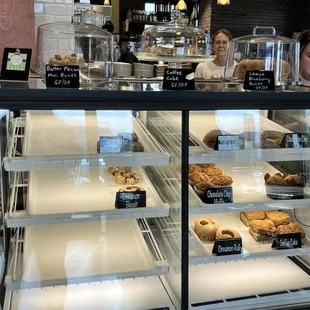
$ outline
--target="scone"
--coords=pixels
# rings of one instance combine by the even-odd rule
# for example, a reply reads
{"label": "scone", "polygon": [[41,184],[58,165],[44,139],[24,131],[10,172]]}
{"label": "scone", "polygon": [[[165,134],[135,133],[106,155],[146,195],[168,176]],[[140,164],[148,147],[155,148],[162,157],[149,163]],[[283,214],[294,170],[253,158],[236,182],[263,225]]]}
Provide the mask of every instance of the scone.
{"label": "scone", "polygon": [[202,172],[203,170],[203,168],[199,165],[198,165],[193,164],[189,165],[189,173],[198,172]]}
{"label": "scone", "polygon": [[248,211],[246,212],[241,212],[240,214],[240,218],[243,223],[248,227],[250,227],[250,221],[253,220],[263,220],[267,217],[266,216],[264,211]]}
{"label": "scone", "polygon": [[220,136],[228,135],[230,133],[223,131],[220,130],[216,129],[218,130],[213,130],[209,132],[205,135],[203,139],[203,143],[209,147],[210,148],[214,149],[215,145],[216,145],[217,137]]}
{"label": "scone", "polygon": [[280,225],[285,225],[289,224],[291,220],[290,216],[286,213],[282,211],[265,211],[267,219],[272,221],[276,227]]}
{"label": "scone", "polygon": [[222,176],[224,174],[223,171],[218,168],[212,167],[214,168],[209,167],[204,169],[203,168],[203,172],[209,176],[211,177],[216,176]]}

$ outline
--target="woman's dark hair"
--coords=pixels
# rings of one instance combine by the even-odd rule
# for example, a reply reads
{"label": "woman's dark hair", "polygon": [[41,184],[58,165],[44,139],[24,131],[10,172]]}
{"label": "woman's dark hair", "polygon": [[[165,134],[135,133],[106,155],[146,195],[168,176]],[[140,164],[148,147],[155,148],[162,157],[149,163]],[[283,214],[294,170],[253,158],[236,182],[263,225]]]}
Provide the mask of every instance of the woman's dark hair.
{"label": "woman's dark hair", "polygon": [[310,42],[310,30],[304,30],[299,36],[297,40],[300,42],[300,55],[301,55],[304,49]]}
{"label": "woman's dark hair", "polygon": [[212,45],[213,45],[215,41],[215,37],[219,34],[221,33],[225,35],[229,38],[229,41],[233,39],[232,35],[231,34],[228,30],[224,29],[219,29],[221,30],[217,30],[214,34],[212,38]]}

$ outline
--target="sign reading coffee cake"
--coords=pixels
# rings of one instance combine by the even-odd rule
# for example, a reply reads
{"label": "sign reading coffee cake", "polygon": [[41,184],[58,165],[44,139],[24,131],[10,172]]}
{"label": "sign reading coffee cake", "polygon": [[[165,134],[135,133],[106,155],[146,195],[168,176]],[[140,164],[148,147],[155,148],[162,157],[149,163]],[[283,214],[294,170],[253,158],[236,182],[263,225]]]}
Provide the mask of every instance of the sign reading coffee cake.
{"label": "sign reading coffee cake", "polygon": [[300,248],[302,247],[301,238],[301,233],[294,233],[292,234],[283,234],[277,235],[277,236],[272,246],[273,248],[277,248],[277,250],[290,249]]}

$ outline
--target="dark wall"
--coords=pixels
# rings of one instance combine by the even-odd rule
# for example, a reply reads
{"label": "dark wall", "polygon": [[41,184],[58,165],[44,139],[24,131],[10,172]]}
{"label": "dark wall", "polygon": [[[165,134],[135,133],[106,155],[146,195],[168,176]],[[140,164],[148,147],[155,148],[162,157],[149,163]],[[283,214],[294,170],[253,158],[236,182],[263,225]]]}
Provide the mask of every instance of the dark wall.
{"label": "dark wall", "polygon": [[[306,28],[310,28],[310,19],[308,18],[310,10],[310,0],[230,0],[231,4],[225,6],[217,5],[217,0],[201,0],[200,4],[202,8],[200,11],[200,24],[205,27],[209,27],[212,32],[222,28],[228,29],[233,35],[235,37],[251,34],[254,27],[257,26],[274,26],[279,34],[292,37],[293,32],[298,32]],[[209,24],[208,17],[210,8],[211,6],[211,20]],[[205,6],[207,9],[207,14],[202,10]]]}

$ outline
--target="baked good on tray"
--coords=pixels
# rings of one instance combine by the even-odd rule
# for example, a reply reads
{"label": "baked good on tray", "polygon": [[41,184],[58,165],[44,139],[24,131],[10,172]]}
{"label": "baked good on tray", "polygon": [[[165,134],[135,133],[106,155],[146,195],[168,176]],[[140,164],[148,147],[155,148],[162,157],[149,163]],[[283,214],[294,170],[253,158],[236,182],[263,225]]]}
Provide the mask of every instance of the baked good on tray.
{"label": "baked good on tray", "polygon": [[268,172],[264,177],[265,180],[266,194],[269,198],[274,199],[302,199],[304,196],[304,188],[306,184],[306,180],[301,174],[289,175],[278,173],[271,176]]}
{"label": "baked good on tray", "polygon": [[189,183],[194,186],[196,184],[202,183],[206,183],[206,184],[210,183],[210,177],[204,173],[200,172],[194,172],[189,174]]}
{"label": "baked good on tray", "polygon": [[211,185],[212,183],[214,187],[224,187],[231,186],[233,182],[233,180],[230,176],[224,175],[220,175],[222,176],[215,176],[211,178]]}
{"label": "baked good on tray", "polygon": [[210,148],[214,149],[215,145],[216,145],[217,137],[220,136],[229,135],[229,133],[224,131],[222,131],[218,129],[214,130],[212,130],[205,135],[203,139],[203,143],[209,147]]}
{"label": "baked good on tray", "polygon": [[108,170],[108,172],[114,176],[116,175],[114,174],[121,172],[125,172],[127,173],[132,172],[132,168],[130,167],[110,167]]}
{"label": "baked good on tray", "polygon": [[240,218],[243,223],[248,227],[250,227],[250,221],[255,220],[264,220],[266,217],[266,215],[264,211],[248,211],[246,212],[241,212],[240,214]]}
{"label": "baked good on tray", "polygon": [[133,172],[128,172],[122,171],[115,174],[115,181],[117,184],[128,185],[134,185],[139,183],[140,179],[138,174]]}
{"label": "baked good on tray", "polygon": [[276,232],[278,235],[285,234],[301,233],[301,236],[304,237],[305,237],[305,233],[302,227],[297,223],[289,223],[291,224],[283,225],[279,225],[277,228],[277,232]]}
{"label": "baked good on tray", "polygon": [[277,131],[269,130],[265,131],[260,135],[256,136],[255,135],[254,146],[256,147],[264,149],[273,148],[280,148],[281,143],[285,134],[285,133]]}
{"label": "baked good on tray", "polygon": [[219,225],[217,221],[211,218],[207,217],[199,217],[201,218],[197,218],[195,222],[195,226],[194,230],[200,240],[205,241],[214,241],[216,236],[217,231],[219,227]]}
{"label": "baked good on tray", "polygon": [[217,231],[216,236],[216,240],[229,239],[235,238],[239,238],[241,237],[239,233],[232,229],[226,228],[219,228]]}
{"label": "baked good on tray", "polygon": [[127,185],[122,187],[119,189],[119,192],[129,192],[127,193],[131,192],[144,191],[146,190],[144,188],[140,186],[131,185]]}
{"label": "baked good on tray", "polygon": [[286,213],[282,211],[275,210],[275,211],[265,211],[267,219],[272,221],[275,226],[276,227],[280,225],[286,225],[290,223],[291,219],[291,217]]}
{"label": "baked good on tray", "polygon": [[271,220],[266,219],[264,220],[254,220],[250,221],[250,226],[249,231],[250,233],[256,241],[266,241],[271,239],[273,234],[276,232],[276,228]]}

